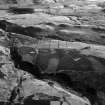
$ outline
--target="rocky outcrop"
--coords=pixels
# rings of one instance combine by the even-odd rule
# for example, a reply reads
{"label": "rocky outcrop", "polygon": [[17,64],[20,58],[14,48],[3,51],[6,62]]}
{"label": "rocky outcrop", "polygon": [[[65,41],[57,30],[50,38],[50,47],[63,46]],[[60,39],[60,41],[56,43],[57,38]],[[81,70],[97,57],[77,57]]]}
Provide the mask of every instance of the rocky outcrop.
{"label": "rocky outcrop", "polygon": [[[36,39],[33,40],[33,44],[32,45],[32,40],[29,41],[29,38],[27,39],[29,42],[28,45],[26,44],[25,39],[23,44],[21,41],[21,36],[19,36],[19,43],[17,43],[17,46],[16,46],[18,50],[14,50],[16,51],[14,54],[16,54],[16,52],[18,52],[19,56],[21,55],[21,59],[15,58],[15,61],[14,59],[16,66],[18,63],[18,67],[22,68],[22,69],[31,73],[34,74],[35,77],[45,79],[50,79],[58,82],[64,86],[66,86],[75,90],[82,94],[82,95],[87,97],[91,102],[93,104],[98,103],[99,105],[100,101],[98,95],[97,95],[99,91],[101,91],[105,88],[104,83],[104,75],[105,71],[104,62],[105,62],[104,55],[104,46],[92,44],[87,44],[79,42],[71,42],[52,40],[48,40],[36,41]],[[30,70],[29,68],[32,67],[33,64],[36,68]],[[37,70],[41,73],[39,77],[38,74]],[[68,77],[70,78],[65,78],[64,80],[64,77]],[[16,55],[14,56],[18,57],[18,55]],[[30,63],[32,64],[30,67]],[[24,38],[22,38],[23,41]],[[98,100],[97,102],[95,101]],[[36,47],[36,51],[35,49]],[[38,49],[38,53],[37,51]]]}
{"label": "rocky outcrop", "polygon": [[[103,94],[103,89],[105,88],[104,81],[105,67],[104,44],[101,39],[101,43],[96,42],[96,45],[94,42],[90,41],[91,39],[94,41],[98,41],[100,40],[93,39],[87,34],[89,40],[83,35],[82,35],[85,40],[80,40],[79,36],[73,36],[76,34],[80,33],[80,37],[83,31],[85,31],[86,33],[87,28],[83,27],[75,26],[74,27],[66,24],[59,24],[59,25],[48,23],[42,25],[42,24],[31,27],[23,27],[3,20],[2,22],[1,20],[1,28],[7,31],[7,37],[8,35],[10,41],[13,46],[10,47],[10,51],[11,57],[14,62],[15,67],[23,70],[30,73],[36,77],[34,78],[41,79],[46,79],[55,81],[59,83],[63,86],[81,93],[81,96],[84,96],[88,98],[92,104],[101,104],[103,105],[103,98],[99,95],[101,91]],[[104,32],[104,28],[96,27],[88,27],[89,32],[97,32],[101,33],[100,36]],[[61,39],[58,40],[52,40],[57,38],[56,37],[55,35],[55,38],[53,33],[53,38],[49,37],[48,36],[52,35],[47,32],[50,32],[54,32],[55,31],[58,36],[61,37],[65,31],[65,35],[62,39],[66,41],[61,41]],[[73,27],[72,35],[74,33],[72,37],[75,39],[75,37],[79,39],[79,40],[77,40],[67,41],[65,37],[68,32],[70,36],[69,30],[70,32]],[[53,27],[53,31],[50,27],[48,31],[47,27],[41,27],[44,25],[48,25],[52,27]],[[46,37],[45,33],[45,31],[48,35]],[[75,29],[77,32],[75,34]],[[44,40],[39,40],[40,38]],[[40,37],[39,39],[39,35],[41,35]],[[80,28],[79,33],[78,31]],[[30,36],[31,33],[31,38]]]}
{"label": "rocky outcrop", "polygon": [[45,38],[43,37],[47,38],[51,38],[65,41],[75,41],[95,44],[105,45],[105,40],[104,42],[105,38],[104,31],[105,31],[104,27],[100,27],[94,26],[89,28],[88,26],[84,27],[80,26],[72,26],[65,24],[61,24],[53,26],[50,23],[49,25],[45,24],[44,24],[33,26],[22,27],[22,26],[15,24],[9,22],[4,20],[1,20],[0,23],[0,27],[5,30],[5,31],[14,33],[21,34],[35,38],[40,39]]}
{"label": "rocky outcrop", "polygon": [[[105,72],[105,35],[104,8],[101,6],[99,7],[98,3],[85,1],[65,2],[53,1],[57,3],[52,4],[48,4],[47,0],[42,2],[48,5],[35,5],[35,7],[32,5],[28,7],[27,6],[13,7],[11,12],[1,10],[0,21],[0,53],[1,51],[0,60],[0,77],[1,75],[0,84],[0,97],[1,101],[7,101],[14,104],[19,103],[31,103],[36,104],[39,102],[48,104],[55,105],[54,101],[59,104],[76,105],[85,105],[85,103],[95,105],[105,105],[105,83],[104,85],[105,80],[104,76]],[[27,0],[26,4],[28,3],[33,4]],[[28,12],[32,8],[32,13]],[[22,1],[22,5],[26,3]],[[39,2],[35,1],[35,2],[40,4]]]}
{"label": "rocky outcrop", "polygon": [[[1,52],[0,57],[1,61],[0,63],[1,67],[0,72],[0,104],[17,104],[15,105],[19,104],[17,103],[26,105],[26,103],[29,104],[27,103],[42,105],[42,103],[50,104],[52,105],[58,103],[58,104],[62,103],[61,104],[65,103],[70,104],[77,104],[77,103],[81,105],[85,105],[86,104],[90,105],[90,103],[88,99],[86,98],[80,97],[82,96],[77,95],[71,91],[72,92],[70,92],[62,87],[63,86],[59,84],[52,81],[47,81],[40,79],[42,80],[37,79],[30,74],[29,75],[28,71],[25,72],[24,70],[18,69],[19,65],[17,68],[15,68],[13,56],[17,53],[16,52],[11,54],[11,44],[15,44],[10,42],[13,40],[8,39],[8,37],[4,36],[7,34],[1,30],[0,41],[0,50]],[[16,58],[18,57],[17,55]],[[28,66],[27,64],[26,66]],[[41,101],[38,101],[39,100]]]}

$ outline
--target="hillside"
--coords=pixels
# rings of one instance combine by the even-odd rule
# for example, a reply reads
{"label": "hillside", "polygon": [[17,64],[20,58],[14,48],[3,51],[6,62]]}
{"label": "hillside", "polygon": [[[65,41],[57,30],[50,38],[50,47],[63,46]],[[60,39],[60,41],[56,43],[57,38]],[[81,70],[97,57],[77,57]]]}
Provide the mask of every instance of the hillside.
{"label": "hillside", "polygon": [[105,2],[101,0],[102,1],[84,0],[16,0],[0,0],[0,105],[4,104],[9,105],[31,105],[48,105],[105,105]]}

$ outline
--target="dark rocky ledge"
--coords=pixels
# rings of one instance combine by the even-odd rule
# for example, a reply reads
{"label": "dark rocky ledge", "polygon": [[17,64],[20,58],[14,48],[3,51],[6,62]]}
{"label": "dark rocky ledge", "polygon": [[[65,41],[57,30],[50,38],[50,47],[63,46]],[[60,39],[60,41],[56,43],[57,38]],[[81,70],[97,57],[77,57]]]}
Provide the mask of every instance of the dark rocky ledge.
{"label": "dark rocky ledge", "polygon": [[[8,32],[19,34],[21,34],[32,37],[33,38],[41,39],[44,38],[48,38],[60,40],[67,41],[72,41],[83,42],[87,43],[96,44],[105,45],[105,37],[104,32],[105,34],[105,29],[102,27],[96,27],[96,26],[89,28],[90,27],[74,26],[70,26],[70,25],[68,26],[64,24],[61,24],[57,26],[48,25],[44,24],[33,26],[23,27],[19,25],[12,23],[9,22],[5,20],[1,20],[0,23],[0,28]],[[50,29],[50,27],[54,28],[54,30]],[[42,27],[44,26],[45,28]]]}
{"label": "dark rocky ledge", "polygon": [[[15,26],[15,28],[21,30],[20,26],[13,24],[9,23],[9,26],[7,26],[7,30],[4,29],[6,28],[1,28],[5,30],[4,31],[7,31],[7,35],[9,39],[10,56],[13,61],[16,68],[18,69],[22,69],[22,70],[32,74],[36,78],[41,80],[45,80],[45,79],[58,82],[60,84],[65,88],[68,88],[69,90],[73,90],[79,93],[79,95],[83,97],[87,97],[92,104],[96,104],[103,105],[103,98],[102,100],[100,94],[103,94],[105,86],[104,81],[105,83],[105,77],[104,79],[105,71],[105,56],[104,58],[105,49],[104,45],[95,45],[94,43],[88,44],[90,43],[76,42],[75,40],[71,42],[69,41],[54,40],[50,38],[51,39],[45,39],[46,37],[41,36],[43,40],[39,40],[39,38],[37,37],[31,37],[27,34],[19,33],[17,32],[23,32],[23,27],[22,31],[12,30]],[[11,95],[14,97],[11,102],[15,99],[15,95]],[[9,22],[4,21],[4,23],[8,23]],[[9,31],[8,27],[11,29]],[[13,28],[11,27],[12,24]]]}
{"label": "dark rocky ledge", "polygon": [[[12,46],[10,50],[11,52],[11,56],[15,64],[15,66],[34,75],[35,77],[43,80],[44,79],[49,79],[55,81],[56,81],[62,85],[62,86],[70,88],[80,93],[81,93],[82,96],[86,96],[91,102],[93,105],[96,103],[98,103],[102,104],[99,99],[98,94],[98,92],[103,91],[103,90],[105,87],[104,80],[105,82],[104,74],[105,76],[105,59],[101,56],[98,55],[97,51],[98,50],[99,50],[101,54],[101,46],[97,47],[99,46],[91,44],[86,44],[86,45],[80,42],[77,42],[77,45],[80,44],[79,47],[75,47],[76,45],[76,43],[75,42],[71,42],[52,40],[44,40],[36,42],[34,38],[33,41],[34,39],[33,45],[31,41],[29,42],[30,44],[29,45],[25,45],[25,40],[23,44],[20,39],[21,36],[17,36],[18,41],[19,39],[19,44],[17,40],[16,42],[18,43],[13,47]],[[94,48],[93,55],[91,51],[92,50],[93,50]],[[10,36],[14,39],[13,35]],[[35,51],[35,47],[36,45],[36,49]],[[97,50],[95,50],[95,46],[96,48]],[[95,52],[96,54],[95,56],[94,54]],[[29,39],[30,38],[26,39],[29,40]],[[74,46],[74,47],[72,46],[73,44]],[[37,51],[38,49],[38,53]]]}

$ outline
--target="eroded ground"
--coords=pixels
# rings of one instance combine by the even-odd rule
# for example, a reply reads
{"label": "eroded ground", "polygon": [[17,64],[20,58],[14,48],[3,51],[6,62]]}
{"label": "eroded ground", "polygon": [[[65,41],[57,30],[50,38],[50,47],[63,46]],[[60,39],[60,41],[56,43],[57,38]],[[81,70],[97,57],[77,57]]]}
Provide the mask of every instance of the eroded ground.
{"label": "eroded ground", "polygon": [[64,2],[59,2],[51,4],[37,5],[28,6],[16,8],[11,8],[10,10],[8,6],[0,6],[1,10],[0,11],[0,69],[0,95],[0,99],[2,103],[7,102],[7,104],[11,104],[24,103],[24,105],[28,105],[29,103],[34,104],[42,103],[54,105],[56,104],[59,105],[103,105],[105,104],[105,68],[105,31],[104,3],[84,1],[77,1],[73,2],[68,1]]}

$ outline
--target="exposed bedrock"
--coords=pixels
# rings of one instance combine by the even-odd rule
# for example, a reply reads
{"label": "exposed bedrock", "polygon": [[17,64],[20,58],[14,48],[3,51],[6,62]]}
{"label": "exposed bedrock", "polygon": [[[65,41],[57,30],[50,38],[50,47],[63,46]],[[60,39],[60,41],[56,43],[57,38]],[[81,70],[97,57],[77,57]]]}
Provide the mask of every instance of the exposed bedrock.
{"label": "exposed bedrock", "polygon": [[105,29],[102,27],[93,26],[95,27],[82,26],[81,25],[79,26],[72,26],[65,24],[52,25],[52,23],[45,23],[33,26],[29,26],[25,27],[9,22],[5,20],[0,20],[0,28],[8,32],[17,33],[17,34],[21,34],[32,37],[32,38],[36,38],[40,39],[45,38],[50,38],[59,40],[68,41],[73,41],[89,43],[96,44],[105,45]]}
{"label": "exposed bedrock", "polygon": [[[25,27],[3,20],[1,20],[0,23],[0,28],[4,30],[6,32],[10,32],[6,34],[10,39],[10,43],[15,44],[12,42],[12,38],[17,39],[16,45],[10,47],[10,51],[12,60],[14,61],[15,67],[21,69],[30,73],[39,79],[49,79],[55,81],[56,81],[61,84],[65,87],[71,88],[81,94],[81,96],[86,96],[91,102],[94,105],[98,102],[98,105],[104,105],[104,100],[101,96],[100,93],[104,97],[103,93],[105,88],[105,76],[104,78],[105,72],[105,48],[103,45],[105,44],[104,33],[105,32],[104,28],[100,27],[93,27],[71,26],[67,24],[60,24],[56,25],[51,23],[46,23],[33,26],[29,26]],[[39,39],[44,39],[46,38],[51,38],[48,40],[36,40]],[[58,40],[51,40],[53,39],[60,39]]]}
{"label": "exposed bedrock", "polygon": [[51,35],[53,34],[49,32],[49,30],[41,28],[42,27],[32,27],[34,26],[23,27],[13,23],[8,22],[4,20],[1,20],[0,23],[0,28],[6,31],[6,32],[10,32],[24,35],[36,38],[40,39],[44,37],[52,38],[57,39],[59,39],[62,40],[60,39],[64,40],[58,36],[54,35]]}
{"label": "exposed bedrock", "polygon": [[[97,103],[99,104],[97,105],[103,105],[101,100],[99,96],[100,91],[104,91],[105,86],[104,81],[105,83],[105,76],[104,78],[105,72],[105,59],[96,54],[95,56],[90,54],[91,55],[88,55],[81,53],[82,50],[86,50],[86,48],[88,52],[90,48],[85,46],[84,49],[83,48],[80,50],[74,48],[68,49],[58,49],[46,48],[38,49],[38,51],[33,48],[26,45],[24,45],[20,46],[20,44],[17,46],[11,47],[11,57],[13,60],[16,66],[17,67],[26,71],[27,71],[32,74],[36,77],[42,79],[50,79],[57,82],[62,84],[65,87],[71,88],[76,91],[80,93],[81,93],[82,96],[86,96],[91,102],[94,105]],[[82,48],[84,46],[83,44]]]}
{"label": "exposed bedrock", "polygon": [[[90,105],[89,102],[92,105],[105,105],[105,14],[105,3],[97,3],[101,1],[91,2],[87,0],[25,0],[14,0],[14,2],[11,0],[0,0],[0,4],[4,4],[5,5],[0,5],[0,53],[0,100],[3,101],[9,101],[9,105],[11,103],[15,105],[16,102],[27,104],[44,104],[48,105],[54,101],[57,101],[59,105]],[[40,100],[47,100],[47,102]],[[33,5],[37,3],[39,5]],[[5,6],[6,2],[7,6]],[[3,103],[1,102],[0,105]],[[55,105],[56,103],[52,104]]]}

